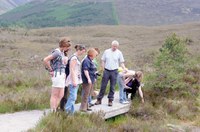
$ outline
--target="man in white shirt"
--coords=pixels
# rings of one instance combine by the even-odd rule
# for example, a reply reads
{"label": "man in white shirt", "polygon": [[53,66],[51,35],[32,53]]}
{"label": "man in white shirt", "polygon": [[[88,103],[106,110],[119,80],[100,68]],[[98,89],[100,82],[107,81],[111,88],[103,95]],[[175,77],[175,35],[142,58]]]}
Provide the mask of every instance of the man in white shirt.
{"label": "man in white shirt", "polygon": [[97,95],[97,100],[95,104],[96,105],[102,104],[101,103],[101,101],[104,96],[109,79],[110,81],[110,90],[108,96],[108,106],[112,106],[112,102],[114,99],[115,86],[116,84],[118,73],[118,68],[120,63],[123,69],[125,69],[124,60],[124,58],[122,53],[119,49],[118,51],[119,43],[119,42],[115,40],[113,42],[112,40],[112,44],[111,48],[108,49],[104,51],[104,52],[101,59],[102,61],[102,69],[104,70],[101,84],[101,88],[98,97]]}

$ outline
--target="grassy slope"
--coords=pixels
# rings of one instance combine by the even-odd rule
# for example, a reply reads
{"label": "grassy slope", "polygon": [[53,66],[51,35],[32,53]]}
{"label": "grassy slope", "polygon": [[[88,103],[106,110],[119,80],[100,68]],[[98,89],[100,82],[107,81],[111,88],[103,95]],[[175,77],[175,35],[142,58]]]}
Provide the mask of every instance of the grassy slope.
{"label": "grassy slope", "polygon": [[86,25],[91,25],[100,24],[113,25],[117,24],[117,20],[115,18],[115,13],[113,9],[112,2],[96,2],[98,3],[91,2],[79,3],[81,2],[73,3],[63,3],[52,1],[46,1],[42,3],[38,3],[37,1],[17,8],[1,16],[0,17],[1,20],[0,25],[12,25],[16,24],[24,26],[33,27],[48,27],[63,26],[67,25],[71,26]]}
{"label": "grassy slope", "polygon": [[0,2],[0,15],[10,10],[11,10],[16,7],[24,4],[30,1],[31,0],[3,0],[1,1]]}

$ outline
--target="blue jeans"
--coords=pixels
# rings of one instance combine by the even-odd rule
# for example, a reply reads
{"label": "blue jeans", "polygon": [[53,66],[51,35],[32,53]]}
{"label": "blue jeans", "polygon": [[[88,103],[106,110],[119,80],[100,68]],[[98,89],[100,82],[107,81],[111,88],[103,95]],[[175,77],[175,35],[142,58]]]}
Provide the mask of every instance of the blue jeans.
{"label": "blue jeans", "polygon": [[76,99],[77,99],[77,94],[79,86],[78,84],[75,88],[74,86],[70,84],[69,87],[69,95],[65,108],[66,112],[73,114],[75,111],[74,107]]}
{"label": "blue jeans", "polygon": [[119,102],[121,103],[125,101],[127,101],[126,92],[124,92],[125,84],[124,83],[123,76],[119,74],[118,75],[117,80],[119,88]]}

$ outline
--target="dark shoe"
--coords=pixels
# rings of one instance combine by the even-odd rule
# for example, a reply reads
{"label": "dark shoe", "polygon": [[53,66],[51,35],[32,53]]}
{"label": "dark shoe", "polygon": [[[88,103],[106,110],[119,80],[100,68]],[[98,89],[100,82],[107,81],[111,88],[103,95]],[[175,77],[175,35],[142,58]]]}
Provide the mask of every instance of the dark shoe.
{"label": "dark shoe", "polygon": [[95,105],[100,105],[101,104],[101,100],[97,100],[95,103]]}
{"label": "dark shoe", "polygon": [[88,108],[87,111],[92,111],[92,109]]}
{"label": "dark shoe", "polygon": [[95,105],[91,103],[90,105],[89,103],[89,107],[91,107]]}
{"label": "dark shoe", "polygon": [[108,106],[112,106],[113,105],[111,100],[110,102],[109,100],[108,105]]}

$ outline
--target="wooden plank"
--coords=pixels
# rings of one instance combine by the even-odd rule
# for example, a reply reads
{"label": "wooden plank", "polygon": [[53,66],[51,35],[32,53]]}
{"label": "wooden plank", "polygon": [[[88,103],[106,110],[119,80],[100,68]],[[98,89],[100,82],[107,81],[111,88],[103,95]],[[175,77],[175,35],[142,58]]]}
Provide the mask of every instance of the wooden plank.
{"label": "wooden plank", "polygon": [[[115,92],[113,104],[114,105],[110,107],[109,105],[108,107],[108,100],[107,96],[104,96],[103,100],[102,98],[102,104],[100,105],[96,105],[92,107],[91,106],[92,111],[86,113],[91,113],[93,112],[98,113],[98,112],[102,113],[102,118],[106,119],[119,115],[123,114],[128,112],[130,108],[130,103],[128,104],[123,104],[119,103],[119,92]],[[75,109],[78,113],[80,107],[80,103],[75,105]],[[93,100],[92,103],[95,103],[96,101],[97,100]]]}

